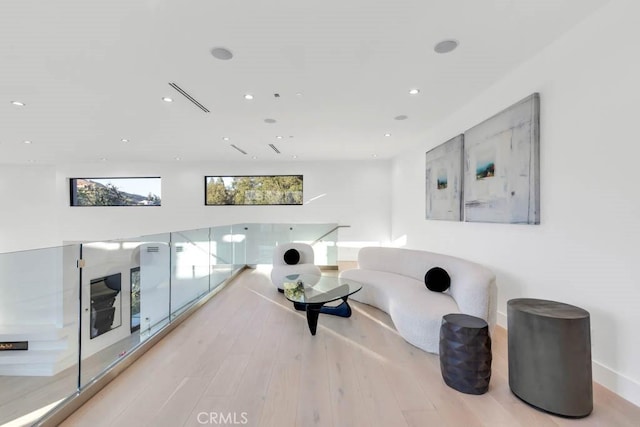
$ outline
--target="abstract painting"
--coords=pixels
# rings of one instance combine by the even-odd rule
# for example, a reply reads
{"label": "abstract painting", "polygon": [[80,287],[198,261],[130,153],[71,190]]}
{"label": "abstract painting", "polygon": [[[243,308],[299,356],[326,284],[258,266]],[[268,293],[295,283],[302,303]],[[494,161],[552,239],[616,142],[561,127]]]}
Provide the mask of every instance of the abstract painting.
{"label": "abstract painting", "polygon": [[458,135],[426,153],[426,165],[425,169],[426,189],[426,219],[461,221],[462,195],[462,183],[463,135]]}
{"label": "abstract painting", "polygon": [[539,94],[535,93],[465,132],[464,137],[464,221],[521,224],[540,224],[539,155],[539,115],[540,107]]}

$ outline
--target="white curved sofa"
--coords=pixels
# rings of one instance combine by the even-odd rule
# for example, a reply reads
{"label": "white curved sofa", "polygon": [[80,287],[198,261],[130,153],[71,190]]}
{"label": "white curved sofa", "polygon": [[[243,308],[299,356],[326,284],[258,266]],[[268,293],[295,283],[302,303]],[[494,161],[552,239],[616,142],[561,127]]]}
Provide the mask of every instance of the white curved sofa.
{"label": "white curved sofa", "polygon": [[[442,316],[451,313],[462,313],[472,315],[486,320],[492,332],[495,325],[497,311],[496,304],[497,291],[494,274],[488,269],[478,264],[459,258],[430,252],[397,248],[365,247],[358,252],[358,268],[341,272],[340,277],[357,281],[363,284],[362,290],[350,296],[351,299],[376,307],[389,314],[399,334],[412,345],[431,353],[439,353],[439,336]],[[447,271],[451,279],[450,289],[442,293],[430,291],[425,284],[425,275],[432,267],[440,267]]]}

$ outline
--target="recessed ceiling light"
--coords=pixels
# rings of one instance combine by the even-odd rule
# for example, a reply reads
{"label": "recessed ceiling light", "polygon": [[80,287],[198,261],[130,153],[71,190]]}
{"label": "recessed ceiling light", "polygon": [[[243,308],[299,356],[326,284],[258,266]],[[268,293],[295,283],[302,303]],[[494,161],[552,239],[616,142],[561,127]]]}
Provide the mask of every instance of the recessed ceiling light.
{"label": "recessed ceiling light", "polygon": [[406,115],[399,115],[393,118],[396,120],[405,120],[409,117]]}
{"label": "recessed ceiling light", "polygon": [[293,160],[294,159],[297,159],[299,157],[296,155],[292,155]]}
{"label": "recessed ceiling light", "polygon": [[281,139],[284,137],[282,136],[276,136],[276,139]]}
{"label": "recessed ceiling light", "polygon": [[257,156],[252,156],[252,159],[255,159],[253,160],[257,159]]}
{"label": "recessed ceiling light", "polygon": [[30,144],[33,142],[29,140],[26,140],[22,142],[25,144]]}
{"label": "recessed ceiling light", "polygon": [[180,161],[181,159],[181,157],[175,157],[176,162],[177,161]]}
{"label": "recessed ceiling light", "polygon": [[385,133],[384,135],[385,137],[389,137],[392,135],[389,133]]}
{"label": "recessed ceiling light", "polygon": [[174,101],[173,100],[173,99],[169,97],[163,97],[162,100],[169,103]]}
{"label": "recessed ceiling light", "polygon": [[420,91],[420,90],[415,88],[413,90],[412,88],[409,92],[410,95],[415,95],[421,92]]}
{"label": "recessed ceiling light", "polygon": [[216,47],[211,50],[211,54],[217,59],[224,60],[229,60],[233,58],[233,53],[229,50],[225,48],[221,47]]}
{"label": "recessed ceiling light", "polygon": [[25,106],[26,104],[22,103],[24,102],[16,101],[11,101],[11,105],[12,104],[16,106]]}
{"label": "recessed ceiling light", "polygon": [[271,118],[268,118],[263,120],[265,121],[263,122],[271,124],[278,122],[276,120]]}
{"label": "recessed ceiling light", "polygon": [[451,39],[449,40],[444,40],[438,43],[434,46],[434,51],[441,54],[448,53],[456,49],[459,45],[458,41]]}
{"label": "recessed ceiling light", "polygon": [[107,161],[107,158],[103,157],[99,159],[102,161]]}
{"label": "recessed ceiling light", "polygon": [[225,141],[229,141],[230,138],[225,136],[226,137],[222,137],[223,140]]}
{"label": "recessed ceiling light", "polygon": [[122,142],[126,143],[130,141],[129,140],[125,138],[122,138],[121,141]]}
{"label": "recessed ceiling light", "polygon": [[374,158],[377,158],[377,154],[372,154],[373,159]]}
{"label": "recessed ceiling light", "polygon": [[35,160],[33,159],[29,159],[28,162],[31,163],[35,163]]}
{"label": "recessed ceiling light", "polygon": [[301,97],[304,95],[300,92],[299,92],[295,94],[297,95],[295,96]]}
{"label": "recessed ceiling light", "polygon": [[254,98],[252,94],[245,94],[244,97],[247,100],[253,100]]}

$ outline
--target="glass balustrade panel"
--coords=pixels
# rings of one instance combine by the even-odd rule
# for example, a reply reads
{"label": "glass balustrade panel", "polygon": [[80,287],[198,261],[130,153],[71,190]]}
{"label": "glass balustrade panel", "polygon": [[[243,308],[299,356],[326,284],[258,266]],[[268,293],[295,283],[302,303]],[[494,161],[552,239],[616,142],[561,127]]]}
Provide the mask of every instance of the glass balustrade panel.
{"label": "glass balustrade panel", "polygon": [[212,291],[230,277],[233,271],[237,268],[234,259],[235,254],[234,245],[244,243],[244,237],[241,233],[236,236],[233,234],[233,230],[231,226],[220,226],[210,228],[210,266],[211,276],[210,285]]}
{"label": "glass balustrade panel", "polygon": [[84,263],[81,273],[81,367],[80,377],[81,386],[85,386],[140,342],[139,331],[132,333],[130,328],[131,308],[130,300],[131,286],[131,270],[140,266],[137,258],[139,242],[119,241],[101,241],[82,244],[82,256]]}
{"label": "glass balustrade panel", "polygon": [[273,250],[278,244],[291,242],[291,226],[288,224],[270,224],[254,223],[252,224],[245,224],[246,230],[246,260],[248,265],[270,265],[273,261]]}
{"label": "glass balustrade panel", "polygon": [[209,228],[171,233],[172,250],[171,255],[171,314],[173,318],[181,313],[209,291],[210,265],[210,245]]}
{"label": "glass balustrade panel", "polygon": [[170,248],[170,232],[154,235],[144,236],[138,239],[139,244],[134,256],[138,264],[132,267],[130,271],[131,293],[130,297],[131,305],[131,318],[130,325],[131,330],[139,329],[141,342],[146,340],[169,323],[171,269],[170,268],[171,253]]}
{"label": "glass balustrade panel", "polygon": [[235,266],[240,264],[245,265],[249,264],[247,257],[247,248],[249,244],[249,234],[251,224],[241,223],[243,224],[235,224],[230,227],[231,233],[228,237],[224,238],[232,243],[233,257],[232,261]]}
{"label": "glass balustrade panel", "polygon": [[77,391],[79,350],[78,326],[79,294],[79,271],[77,265],[80,255],[80,245],[66,245],[58,247],[0,254],[0,425],[30,425],[59,402]]}
{"label": "glass balustrade panel", "polygon": [[336,243],[338,238],[338,224],[331,223],[325,224],[291,224],[291,241],[310,244],[313,246],[315,260],[314,263],[320,266],[337,266],[337,247]]}

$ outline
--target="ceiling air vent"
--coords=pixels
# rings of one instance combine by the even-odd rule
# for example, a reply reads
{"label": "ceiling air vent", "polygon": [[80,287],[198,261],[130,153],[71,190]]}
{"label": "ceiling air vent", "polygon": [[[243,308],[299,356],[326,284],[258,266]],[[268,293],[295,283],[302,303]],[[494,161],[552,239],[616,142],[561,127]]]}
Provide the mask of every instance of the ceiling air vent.
{"label": "ceiling air vent", "polygon": [[230,144],[231,148],[232,147],[241,153],[245,155],[247,154],[247,152],[237,146],[233,144]]}
{"label": "ceiling air vent", "polygon": [[269,144],[269,145],[275,152],[279,154],[281,153],[278,149],[274,144]]}
{"label": "ceiling air vent", "polygon": [[207,113],[211,112],[204,106],[196,100],[188,93],[176,84],[177,83],[170,82],[169,85],[181,94],[191,102],[203,111]]}
{"label": "ceiling air vent", "polygon": [[158,253],[159,251],[159,247],[157,246],[149,246],[145,249],[147,249],[147,253]]}
{"label": "ceiling air vent", "polygon": [[175,248],[176,253],[179,253],[184,251],[184,250],[183,246],[180,246],[176,245]]}

